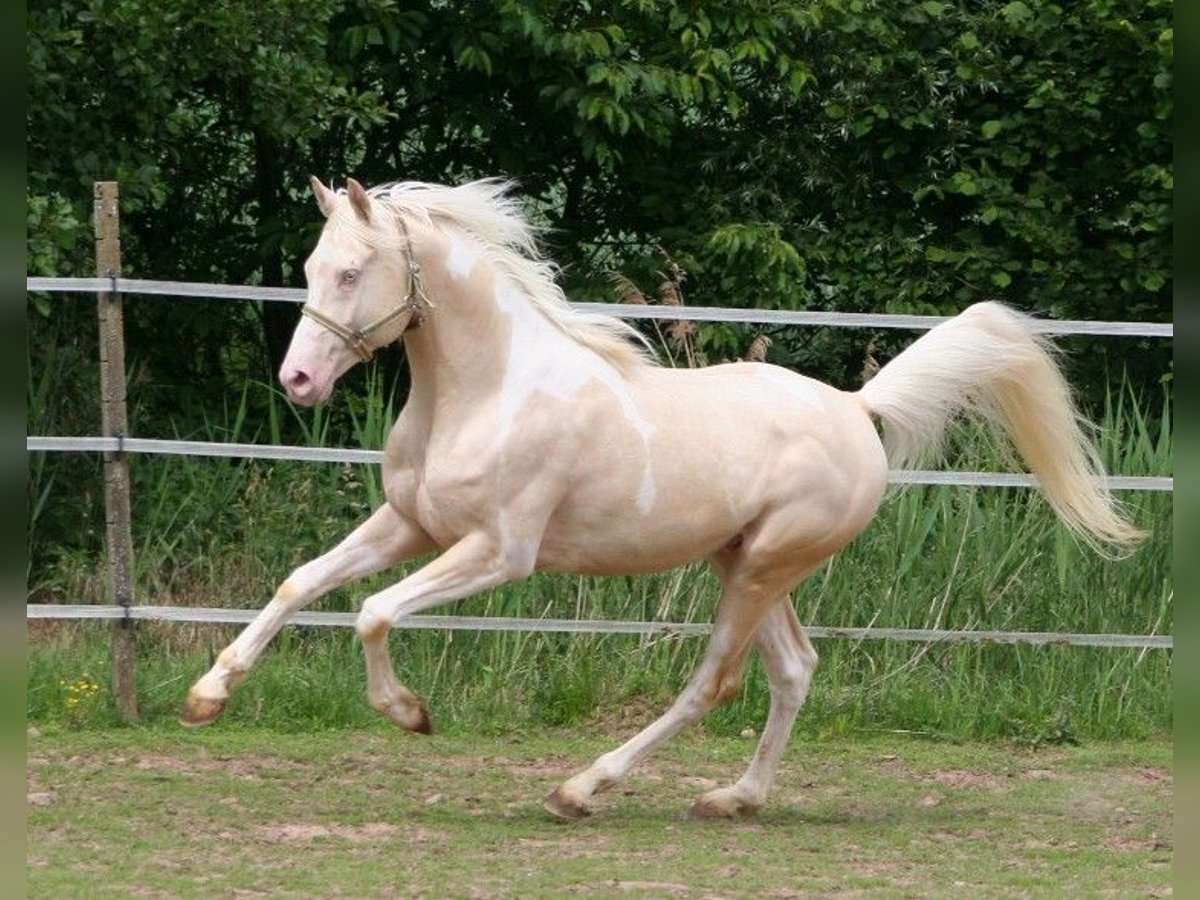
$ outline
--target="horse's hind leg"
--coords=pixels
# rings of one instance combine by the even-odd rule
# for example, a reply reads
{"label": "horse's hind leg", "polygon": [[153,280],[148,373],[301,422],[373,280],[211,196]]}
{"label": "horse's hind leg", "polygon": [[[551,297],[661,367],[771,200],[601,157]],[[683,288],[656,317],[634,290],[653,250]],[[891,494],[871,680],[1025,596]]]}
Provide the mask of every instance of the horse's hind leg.
{"label": "horse's hind leg", "polygon": [[807,696],[812,675],[817,665],[817,656],[787,596],[764,619],[755,636],[755,644],[762,654],[771,691],[770,709],[761,740],[748,769],[735,784],[709,792],[698,799],[692,810],[694,816],[702,818],[731,817],[756,813],[765,802],[773,781],[776,768],[785,749],[796,717]]}
{"label": "horse's hind leg", "polygon": [[190,727],[208,724],[217,718],[223,710],[229,694],[243,678],[271,640],[295,612],[337,587],[433,549],[433,543],[422,531],[385,504],[329,552],[299,567],[281,584],[273,598],[231,644],[219,654],[213,667],[190,690],[179,722]]}
{"label": "horse's hind leg", "polygon": [[[666,713],[619,748],[601,756],[587,769],[569,779],[546,798],[543,807],[557,818],[571,820],[591,815],[590,799],[597,792],[605,789],[626,776],[633,767],[648,756],[653,750],[683,729],[698,722],[705,714],[734,694],[739,687],[754,627],[741,628],[736,616],[719,614],[704,659],[691,680]],[[729,609],[723,601],[722,609]]]}
{"label": "horse's hind leg", "polygon": [[[689,684],[664,715],[615,751],[600,756],[591,767],[569,779],[546,799],[543,807],[559,818],[572,819],[588,815],[592,795],[619,780],[657,747],[684,728],[695,723],[714,708],[734,695],[740,686],[746,659],[761,625],[787,597],[788,591],[815,567],[819,560],[806,560],[798,553],[786,554],[791,558],[782,563],[777,555],[751,557],[744,551],[712,559],[725,587],[705,657]],[[781,707],[778,720],[782,723],[787,707]],[[794,713],[786,720],[789,729]]]}

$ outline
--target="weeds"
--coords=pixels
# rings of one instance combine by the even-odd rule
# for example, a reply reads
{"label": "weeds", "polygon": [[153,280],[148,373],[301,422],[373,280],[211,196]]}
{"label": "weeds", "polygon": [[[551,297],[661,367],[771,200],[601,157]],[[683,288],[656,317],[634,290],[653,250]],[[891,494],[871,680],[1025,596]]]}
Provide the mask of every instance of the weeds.
{"label": "weeds", "polygon": [[[1160,634],[1172,631],[1171,494],[1128,495],[1129,512],[1152,536],[1132,560],[1102,561],[1076,543],[1032,490],[913,486],[894,492],[871,527],[793,594],[802,621],[820,625]],[[889,729],[1049,743],[1068,737],[1130,737],[1171,729],[1171,652],[1108,649],[823,641],[816,646],[823,659],[798,729],[833,734],[858,729]],[[383,499],[375,467],[140,456],[133,461],[138,600],[144,603],[258,608],[291,569],[337,542]],[[678,691],[700,658],[704,640],[692,637],[414,631],[395,630],[392,648],[402,678],[427,697],[439,727],[500,731],[618,714],[624,707],[656,711]],[[230,703],[228,721],[287,730],[365,725],[375,720],[365,703],[361,651],[349,632],[291,627],[285,630]],[[690,566],[652,578],[540,576],[468,599],[447,611],[462,615],[711,622],[719,588],[705,566]],[[149,623],[139,626],[139,674],[143,714],[149,719],[173,717],[185,690],[235,632],[228,627]],[[40,623],[30,631],[27,713],[32,720],[55,719],[63,714],[59,680],[107,669],[107,630],[92,623]],[[1170,403],[1156,417],[1127,392],[1115,392],[1109,403],[1101,447],[1110,468],[1118,474],[1170,474],[1172,453]],[[104,595],[100,554],[78,548],[43,554],[29,575],[29,590],[41,602],[100,602]],[[767,707],[766,677],[755,663],[740,697],[708,716],[707,728],[726,735],[761,726]],[[377,379],[351,416],[355,439],[365,446],[381,447],[397,409]],[[422,564],[417,561],[332,593],[317,608],[352,611],[367,596]],[[957,441],[955,464],[964,469],[999,468],[999,452],[968,431]],[[40,482],[37,454],[30,467],[36,524],[72,498],[58,482]],[[224,421],[205,425],[209,440],[249,440],[245,397]],[[89,722],[116,721],[105,692],[97,690]],[[317,413],[306,423],[308,441],[326,441],[328,420]],[[264,427],[273,432],[292,411],[276,399]]]}
{"label": "weeds", "polygon": [[97,711],[103,699],[101,695],[101,686],[90,674],[86,673],[74,679],[60,678],[58,683],[60,688],[62,705],[61,711],[63,720],[71,727],[79,728],[89,723]]}

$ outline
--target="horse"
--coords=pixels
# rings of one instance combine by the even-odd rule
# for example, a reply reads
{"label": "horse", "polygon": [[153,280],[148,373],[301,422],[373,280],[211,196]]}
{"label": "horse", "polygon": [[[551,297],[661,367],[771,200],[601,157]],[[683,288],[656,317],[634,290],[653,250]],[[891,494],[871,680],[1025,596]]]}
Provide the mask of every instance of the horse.
{"label": "horse", "polygon": [[325,223],[306,265],[307,299],[278,376],[290,400],[303,406],[326,402],[339,376],[386,345],[402,340],[412,373],[409,395],[386,441],[381,473],[386,501],[338,545],[289,573],[267,605],[191,688],[179,718],[186,727],[211,723],[270,641],[296,611],[337,587],[413,558],[436,553],[428,563],[364,600],[354,623],[364,649],[369,705],[406,730],[428,734],[432,725],[425,703],[398,680],[389,658],[387,632],[402,618],[541,571],[638,575],[706,559],[719,579],[721,594],[706,651],[689,682],[666,712],[642,731],[562,783],[542,804],[556,818],[574,820],[592,813],[594,794],[620,781],[653,750],[737,692],[751,651],[761,654],[771,693],[768,714],[756,752],[739,780],[699,796],[692,813],[703,818],[751,816],[764,804],[819,659],[789,599],[794,588],[869,525],[885,497],[889,470],[937,457],[949,422],[964,415],[978,416],[1015,447],[1061,520],[1087,544],[1113,555],[1128,554],[1142,535],[1115,504],[1053,348],[1027,315],[995,302],[979,302],[923,334],[856,391],[846,391],[769,364],[738,362],[688,370],[659,365],[635,329],[614,317],[578,311],[569,304],[510,183],[491,178],[453,186],[400,181],[367,189],[352,178],[337,192],[314,177],[310,182]]}

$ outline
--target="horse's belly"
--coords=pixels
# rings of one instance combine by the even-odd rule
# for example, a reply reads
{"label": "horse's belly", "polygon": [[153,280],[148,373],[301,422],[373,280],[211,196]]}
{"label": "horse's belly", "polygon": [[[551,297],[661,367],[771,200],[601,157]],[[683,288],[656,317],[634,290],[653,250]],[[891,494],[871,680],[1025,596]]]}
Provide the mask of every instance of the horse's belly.
{"label": "horse's belly", "polygon": [[687,495],[686,507],[669,496],[658,495],[652,508],[640,510],[635,498],[623,503],[604,502],[565,506],[551,517],[542,537],[536,565],[542,570],[576,572],[584,574],[633,574],[661,571],[710,556],[737,536],[745,520],[718,497],[704,497],[700,490]]}
{"label": "horse's belly", "polygon": [[709,534],[669,534],[643,535],[636,539],[613,535],[559,539],[549,534],[544,538],[537,559],[536,568],[541,571],[564,572],[589,575],[642,574],[664,571],[712,555],[736,536]]}

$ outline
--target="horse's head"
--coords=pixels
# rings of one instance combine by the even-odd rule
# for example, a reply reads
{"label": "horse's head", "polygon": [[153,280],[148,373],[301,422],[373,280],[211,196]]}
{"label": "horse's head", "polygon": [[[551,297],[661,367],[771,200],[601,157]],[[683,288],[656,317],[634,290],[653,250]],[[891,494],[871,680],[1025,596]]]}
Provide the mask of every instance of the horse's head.
{"label": "horse's head", "polygon": [[308,406],[327,400],[337,379],[359,361],[366,361],[375,350],[398,339],[420,312],[421,295],[418,271],[411,260],[407,231],[401,220],[372,200],[360,183],[348,178],[346,193],[336,193],[315,178],[311,181],[318,205],[327,220],[317,244],[305,264],[307,299],[278,376],[292,401]]}

